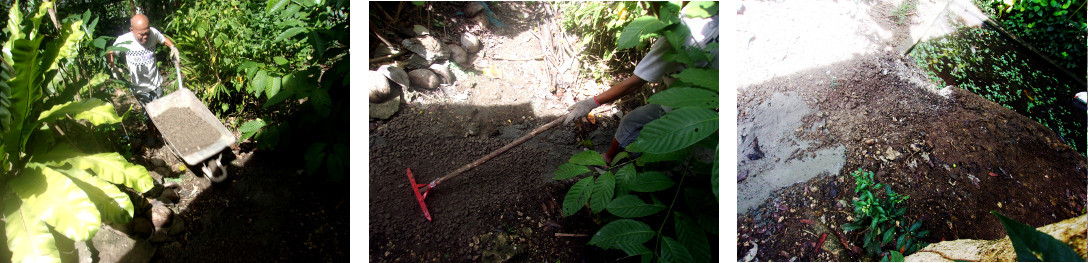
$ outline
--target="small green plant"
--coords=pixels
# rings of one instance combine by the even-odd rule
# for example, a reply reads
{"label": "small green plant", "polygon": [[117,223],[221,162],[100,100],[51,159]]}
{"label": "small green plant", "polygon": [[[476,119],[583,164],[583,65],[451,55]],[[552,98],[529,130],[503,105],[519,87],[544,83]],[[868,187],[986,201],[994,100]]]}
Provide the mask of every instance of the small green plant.
{"label": "small green plant", "polygon": [[[926,245],[919,240],[929,234],[929,230],[921,230],[922,222],[918,221],[908,226],[903,216],[907,210],[902,203],[909,198],[893,191],[889,185],[874,182],[873,173],[859,168],[859,169],[851,173],[856,182],[855,191],[858,195],[858,199],[854,201],[854,221],[843,225],[842,229],[847,232],[860,229],[865,232],[863,239],[863,247],[870,256],[878,257],[891,255],[890,251],[906,255],[912,254]],[[876,196],[882,191],[886,194],[883,198]]]}
{"label": "small green plant", "polygon": [[1007,232],[1012,243],[1017,256],[1016,260],[1022,262],[1038,262],[1040,259],[1036,254],[1040,256],[1042,261],[1053,262],[1083,262],[1086,260],[1080,257],[1072,248],[1051,236],[1032,227],[1009,218],[995,211],[989,211],[997,217],[998,217]]}
{"label": "small green plant", "polygon": [[910,22],[909,18],[915,14],[916,10],[916,2],[913,0],[906,0],[901,3],[893,12],[896,19],[897,25],[902,25],[906,24]]}

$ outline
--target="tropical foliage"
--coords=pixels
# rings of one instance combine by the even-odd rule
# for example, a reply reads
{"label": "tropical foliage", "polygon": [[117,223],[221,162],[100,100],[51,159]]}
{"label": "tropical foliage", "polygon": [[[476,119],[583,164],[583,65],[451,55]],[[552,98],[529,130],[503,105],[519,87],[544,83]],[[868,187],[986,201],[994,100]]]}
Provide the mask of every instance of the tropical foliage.
{"label": "tropical foliage", "polygon": [[79,79],[70,74],[61,74],[61,69],[74,70],[72,59],[78,55],[79,46],[94,26],[84,24],[90,14],[69,17],[54,27],[42,25],[43,18],[53,6],[53,2],[42,2],[30,16],[24,16],[17,3],[12,5],[4,32],[6,39],[3,45],[3,62],[0,66],[0,156],[0,206],[5,227],[4,236],[13,261],[59,261],[60,255],[55,244],[57,237],[80,241],[90,239],[104,222],[123,224],[132,218],[134,210],[130,197],[120,187],[127,187],[141,193],[151,189],[154,183],[145,168],[128,162],[117,152],[100,152],[91,144],[75,144],[72,135],[91,131],[93,126],[115,124],[121,120],[110,103],[97,99],[71,96],[77,92],[102,83],[104,79]]}
{"label": "tropical foliage", "polygon": [[[718,167],[718,142],[716,136],[718,125],[717,69],[695,67],[694,62],[711,60],[710,52],[716,45],[705,48],[685,48],[681,42],[691,36],[686,27],[680,24],[680,6],[674,3],[664,3],[656,17],[646,16],[636,18],[623,29],[616,44],[621,48],[631,48],[658,35],[658,41],[669,41],[676,44],[668,52],[671,59],[690,67],[675,76],[678,80],[671,88],[650,97],[649,102],[675,108],[662,117],[645,125],[636,141],[631,144],[609,164],[596,151],[585,151],[577,154],[556,170],[554,180],[564,180],[588,173],[592,174],[579,180],[567,191],[561,210],[565,216],[570,216],[587,207],[591,214],[612,216],[603,217],[609,221],[594,236],[588,243],[605,249],[620,249],[630,256],[642,256],[642,262],[709,262],[714,261],[710,243],[718,233],[717,225]],[[707,17],[716,14],[716,3],[691,3],[688,7],[696,11],[692,16]],[[714,161],[698,157],[697,152],[714,149]],[[628,152],[640,155],[632,159]],[[608,166],[597,170],[596,166]]]}
{"label": "tropical foliage", "polygon": [[[262,149],[278,148],[295,149],[305,159],[307,173],[326,172],[338,181],[346,174],[348,154],[348,130],[347,91],[349,67],[347,1],[271,0],[264,3],[232,0],[195,0],[179,8],[168,28],[183,55],[183,71],[187,77],[186,82],[222,118],[234,117],[240,121],[235,124],[243,140],[254,138]],[[238,23],[219,23],[215,21],[238,21]]]}

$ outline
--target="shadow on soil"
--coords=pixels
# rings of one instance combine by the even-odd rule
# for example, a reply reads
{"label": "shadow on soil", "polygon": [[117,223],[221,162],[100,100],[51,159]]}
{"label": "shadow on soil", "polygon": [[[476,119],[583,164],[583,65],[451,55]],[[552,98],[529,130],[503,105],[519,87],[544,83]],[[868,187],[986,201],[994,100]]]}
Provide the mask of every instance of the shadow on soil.
{"label": "shadow on soil", "polygon": [[417,183],[428,183],[509,143],[557,117],[553,116],[534,116],[531,105],[524,104],[492,106],[456,105],[408,105],[389,121],[371,121],[369,181],[370,209],[370,260],[379,262],[404,261],[474,262],[482,261],[555,262],[597,261],[621,257],[587,245],[589,237],[556,237],[555,233],[592,234],[598,229],[597,220],[582,212],[570,217],[562,218],[560,205],[567,189],[574,181],[555,181],[553,171],[579,150],[577,143],[589,139],[596,143],[593,148],[604,151],[611,134],[592,127],[562,125],[545,132],[477,167],[434,188],[425,200],[434,221],[426,221],[409,185],[406,169],[411,168]]}

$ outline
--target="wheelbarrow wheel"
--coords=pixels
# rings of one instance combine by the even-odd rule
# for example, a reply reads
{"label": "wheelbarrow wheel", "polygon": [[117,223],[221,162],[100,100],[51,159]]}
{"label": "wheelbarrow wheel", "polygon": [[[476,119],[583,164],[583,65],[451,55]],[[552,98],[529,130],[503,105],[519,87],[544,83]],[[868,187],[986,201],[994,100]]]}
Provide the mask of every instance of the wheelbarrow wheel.
{"label": "wheelbarrow wheel", "polygon": [[214,183],[219,183],[225,181],[228,175],[227,168],[225,165],[221,165],[218,158],[214,159],[211,159],[205,162],[202,170],[207,178]]}

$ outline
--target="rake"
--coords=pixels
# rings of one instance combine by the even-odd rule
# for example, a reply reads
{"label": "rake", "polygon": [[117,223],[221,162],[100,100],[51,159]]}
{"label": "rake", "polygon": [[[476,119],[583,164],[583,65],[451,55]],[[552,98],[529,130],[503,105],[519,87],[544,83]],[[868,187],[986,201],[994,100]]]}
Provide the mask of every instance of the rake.
{"label": "rake", "polygon": [[444,181],[457,176],[480,165],[512,148],[525,142],[542,132],[550,129],[564,121],[566,114],[538,128],[508,144],[499,149],[494,151],[489,154],[461,167],[456,170],[434,180],[427,184],[417,184],[413,174],[410,168],[407,169],[407,175],[413,192],[422,210],[424,215],[428,221],[433,220],[431,216],[424,200],[431,191],[439,184]]}

